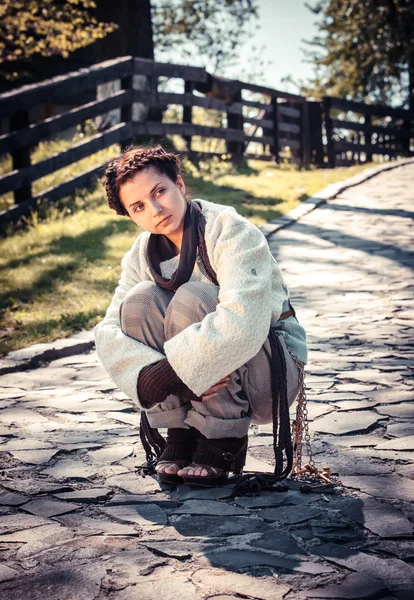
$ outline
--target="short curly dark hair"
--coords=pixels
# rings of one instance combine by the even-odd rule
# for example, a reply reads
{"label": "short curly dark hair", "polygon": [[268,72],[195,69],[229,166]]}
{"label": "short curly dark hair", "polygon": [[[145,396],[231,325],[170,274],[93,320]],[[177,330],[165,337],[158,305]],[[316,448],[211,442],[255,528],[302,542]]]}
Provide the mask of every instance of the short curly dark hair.
{"label": "short curly dark hair", "polygon": [[179,156],[172,152],[168,152],[160,145],[154,146],[131,146],[125,149],[122,155],[111,161],[107,166],[105,172],[105,186],[109,207],[116,211],[120,215],[128,215],[128,213],[120,201],[119,192],[121,185],[127,181],[133,178],[136,173],[148,168],[152,167],[162,174],[168,176],[175,184],[179,175],[181,175],[181,161]]}

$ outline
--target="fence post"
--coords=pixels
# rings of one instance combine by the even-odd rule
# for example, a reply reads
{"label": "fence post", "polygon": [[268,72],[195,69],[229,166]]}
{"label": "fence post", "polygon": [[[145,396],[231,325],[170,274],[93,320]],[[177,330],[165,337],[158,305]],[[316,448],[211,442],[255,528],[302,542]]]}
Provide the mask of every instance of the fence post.
{"label": "fence post", "polygon": [[[244,150],[244,141],[234,141],[226,140],[226,151],[234,156],[232,158],[235,162],[239,162],[242,158]],[[240,130],[244,135],[244,120],[243,115],[235,114],[227,112],[227,127],[230,129]],[[242,94],[240,89],[233,97],[233,103],[237,103],[242,101]]]}
{"label": "fence post", "polygon": [[[365,131],[365,144],[367,144],[371,145],[372,143],[372,137],[370,131],[369,133]],[[371,126],[372,122],[371,115],[367,114],[364,117],[364,124]],[[372,160],[372,153],[370,152],[365,152],[366,156],[366,162],[371,162]]]}
{"label": "fence post", "polygon": [[[132,123],[133,111],[133,103],[131,100],[131,103],[126,105],[121,108],[121,122],[128,123]],[[130,75],[121,79],[121,89],[128,90],[133,90],[133,75]],[[133,143],[133,137],[122,140],[120,144],[122,152],[127,147]]]}
{"label": "fence post", "polygon": [[[184,105],[183,108],[183,123],[187,123],[192,124],[192,105],[188,106]],[[185,88],[184,90],[185,94],[192,94],[194,87],[194,82],[185,80]],[[187,146],[187,150],[191,152],[192,148],[192,136],[182,136],[186,142]]]}
{"label": "fence post", "polygon": [[408,119],[403,121],[403,131],[407,131],[408,135],[407,138],[403,138],[402,141],[402,146],[405,156],[409,156],[410,154],[410,139],[411,127],[413,122],[412,121]]}
{"label": "fence post", "polygon": [[301,111],[301,145],[302,149],[301,154],[301,168],[308,168],[310,165],[311,152],[310,141],[310,125],[309,110],[308,101],[302,102]]}
{"label": "fence post", "polygon": [[328,162],[328,168],[335,168],[335,152],[333,136],[333,132],[332,121],[330,113],[331,109],[331,97],[324,97],[322,102],[324,115],[326,138],[326,143]]}
{"label": "fence post", "polygon": [[[30,167],[31,163],[30,151],[32,147],[26,146],[21,148],[20,148],[11,153],[12,161],[12,170],[18,170],[23,168]],[[29,117],[27,111],[20,111],[13,114],[10,118],[10,128],[12,132],[18,130],[27,128],[29,125]],[[32,186],[30,183],[25,185],[14,191],[14,203],[18,204],[26,200],[30,200],[32,197]]]}
{"label": "fence post", "polygon": [[280,148],[279,137],[279,125],[278,106],[277,97],[272,97],[271,101],[272,109],[273,131],[273,143],[270,150],[274,157],[274,162],[279,163],[279,152]]}
{"label": "fence post", "polygon": [[322,110],[321,103],[316,101],[307,101],[306,103],[308,107],[310,139],[309,141],[310,149],[310,159],[311,163],[318,167],[324,167],[324,149],[322,135]]}

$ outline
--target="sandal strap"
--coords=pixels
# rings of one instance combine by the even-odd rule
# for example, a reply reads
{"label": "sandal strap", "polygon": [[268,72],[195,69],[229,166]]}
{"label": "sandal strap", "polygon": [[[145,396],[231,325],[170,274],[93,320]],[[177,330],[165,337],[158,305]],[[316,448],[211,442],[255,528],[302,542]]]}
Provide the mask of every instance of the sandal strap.
{"label": "sandal strap", "polygon": [[214,454],[220,457],[230,464],[229,470],[233,471],[237,468],[239,461],[238,459],[241,459],[245,453],[245,448],[236,454],[226,451],[224,451],[216,447],[217,446],[208,445],[208,450]]}
{"label": "sandal strap", "polygon": [[209,439],[201,434],[196,452],[193,458],[193,462],[197,464],[211,466],[216,468],[220,468],[225,471],[241,472],[245,462],[245,458],[247,450],[248,436],[246,435],[241,438],[235,438]]}

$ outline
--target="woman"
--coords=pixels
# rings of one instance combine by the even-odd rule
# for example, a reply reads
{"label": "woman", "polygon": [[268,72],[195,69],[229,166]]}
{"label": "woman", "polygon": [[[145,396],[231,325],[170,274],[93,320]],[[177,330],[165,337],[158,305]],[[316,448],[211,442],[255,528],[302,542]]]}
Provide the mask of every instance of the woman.
{"label": "woman", "polygon": [[[122,260],[122,275],[105,317],[95,328],[97,353],[114,381],[143,411],[142,439],[150,459],[150,441],[157,454],[156,470],[160,481],[210,486],[225,483],[230,472],[240,473],[245,461],[249,423],[275,423],[276,474],[280,478],[290,471],[292,458],[288,406],[295,400],[306,355],[305,332],[297,321],[279,268],[262,233],[232,208],[202,200],[188,200],[178,157],[158,146],[153,148],[133,147],[107,165],[106,188],[109,206],[119,214],[127,216],[144,230]],[[168,428],[167,443],[152,431],[159,428]],[[283,472],[283,449],[287,453],[288,465]]]}

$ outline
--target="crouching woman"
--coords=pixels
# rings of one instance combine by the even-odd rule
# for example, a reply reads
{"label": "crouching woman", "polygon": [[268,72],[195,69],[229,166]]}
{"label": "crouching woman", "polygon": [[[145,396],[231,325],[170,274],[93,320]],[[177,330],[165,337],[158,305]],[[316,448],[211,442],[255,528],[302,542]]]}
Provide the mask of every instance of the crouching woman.
{"label": "crouching woman", "polygon": [[[141,438],[149,459],[153,447],[157,456],[156,472],[159,480],[175,483],[185,482],[196,485],[211,486],[225,483],[230,472],[240,473],[245,463],[249,424],[274,423],[276,460],[275,474],[279,478],[287,475],[292,465],[292,444],[290,435],[289,408],[297,396],[306,360],[305,332],[297,320],[279,268],[262,233],[231,207],[199,199],[188,199],[178,156],[158,147],[131,147],[107,166],[105,185],[110,208],[134,221],[143,231],[122,260],[122,275],[105,317],[95,328],[96,347],[100,359],[113,380],[143,412]],[[167,428],[167,442],[153,430]]]}

